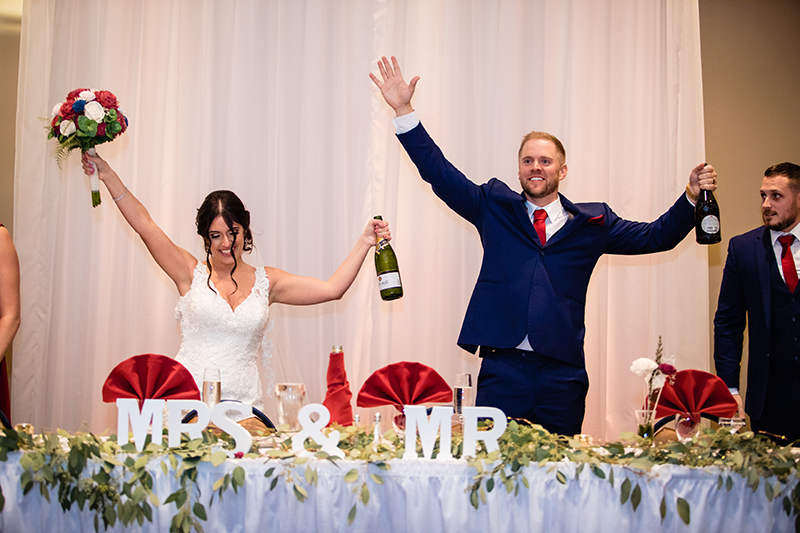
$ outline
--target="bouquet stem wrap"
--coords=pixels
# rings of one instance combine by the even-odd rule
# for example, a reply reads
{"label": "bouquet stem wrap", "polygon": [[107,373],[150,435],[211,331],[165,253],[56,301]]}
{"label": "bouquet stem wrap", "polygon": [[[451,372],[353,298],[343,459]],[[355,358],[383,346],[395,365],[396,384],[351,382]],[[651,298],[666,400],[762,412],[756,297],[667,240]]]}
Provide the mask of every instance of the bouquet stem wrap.
{"label": "bouquet stem wrap", "polygon": [[[97,207],[101,202],[99,186],[100,182],[96,164],[92,162],[89,162],[93,170],[92,174],[89,176],[92,202],[92,207]],[[88,155],[92,156],[96,156],[96,151],[95,147],[92,147],[87,150]]]}

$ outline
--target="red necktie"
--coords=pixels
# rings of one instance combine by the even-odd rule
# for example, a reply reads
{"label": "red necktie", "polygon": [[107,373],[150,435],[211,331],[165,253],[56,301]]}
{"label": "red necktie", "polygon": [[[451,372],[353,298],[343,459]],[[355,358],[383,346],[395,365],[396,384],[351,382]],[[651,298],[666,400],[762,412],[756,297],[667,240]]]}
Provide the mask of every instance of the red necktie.
{"label": "red necktie", "polygon": [[539,209],[534,211],[534,220],[533,222],[534,228],[537,232],[542,246],[544,246],[546,242],[545,220],[547,217],[547,212],[543,209]]}
{"label": "red necktie", "polygon": [[791,292],[793,293],[798,283],[798,277],[792,252],[790,247],[795,238],[794,235],[782,235],[778,240],[782,246],[781,260],[784,277],[786,283]]}

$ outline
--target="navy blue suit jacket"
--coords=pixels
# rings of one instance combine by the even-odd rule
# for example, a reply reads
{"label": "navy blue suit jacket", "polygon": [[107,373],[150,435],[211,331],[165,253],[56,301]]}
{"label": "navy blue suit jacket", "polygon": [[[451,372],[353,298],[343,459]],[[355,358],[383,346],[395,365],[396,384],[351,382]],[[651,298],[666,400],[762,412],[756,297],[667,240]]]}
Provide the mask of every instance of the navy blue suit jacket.
{"label": "navy blue suit jacket", "polygon": [[503,182],[494,178],[481,186],[473,183],[449,162],[421,125],[397,136],[424,179],[431,184],[435,194],[457,213],[478,228],[484,251],[481,269],[469,304],[458,341],[459,346],[474,353],[478,346],[515,349],[527,335],[534,350],[545,356],[583,367],[584,320],[586,294],[591,274],[600,256],[606,253],[621,254],[641,254],[663,251],[675,247],[694,226],[694,208],[684,195],[659,219],[649,224],[620,219],[605,203],[588,203],[574,204],[561,195],[561,201],[569,216],[568,222],[542,246],[530,220],[522,193],[513,191]]}
{"label": "navy blue suit jacket", "polygon": [[[745,411],[752,418],[758,420],[762,415],[769,374],[769,363],[771,308],[770,265],[775,262],[768,229],[763,226],[730,239],[714,324],[714,358],[717,375],[730,387],[740,387],[740,369],[745,325],[748,324],[749,340],[749,359],[747,373],[747,390]],[[770,253],[773,257],[771,264]]]}

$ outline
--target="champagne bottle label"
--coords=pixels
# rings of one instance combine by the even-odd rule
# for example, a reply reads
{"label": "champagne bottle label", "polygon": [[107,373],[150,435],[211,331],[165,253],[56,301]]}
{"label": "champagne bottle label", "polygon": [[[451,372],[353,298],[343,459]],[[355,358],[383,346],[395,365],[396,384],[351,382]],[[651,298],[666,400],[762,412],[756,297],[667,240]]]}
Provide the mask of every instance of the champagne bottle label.
{"label": "champagne bottle label", "polygon": [[386,272],[378,275],[378,280],[379,290],[383,291],[382,290],[401,287],[401,282],[400,277],[398,272]]}
{"label": "champagne bottle label", "polygon": [[701,223],[701,227],[704,232],[711,234],[718,233],[720,230],[720,221],[716,216],[712,215],[707,215],[702,219]]}

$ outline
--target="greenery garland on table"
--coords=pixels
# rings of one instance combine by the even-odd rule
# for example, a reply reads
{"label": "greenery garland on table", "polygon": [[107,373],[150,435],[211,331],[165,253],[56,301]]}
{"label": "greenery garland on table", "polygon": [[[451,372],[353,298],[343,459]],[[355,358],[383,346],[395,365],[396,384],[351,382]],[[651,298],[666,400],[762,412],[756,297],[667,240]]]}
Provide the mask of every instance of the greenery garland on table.
{"label": "greenery garland on table", "polygon": [[[741,476],[754,493],[760,486],[769,502],[781,497],[784,513],[795,518],[795,529],[800,533],[800,458],[788,447],[782,448],[750,432],[733,435],[724,430],[705,429],[688,445],[677,442],[656,445],[631,433],[621,435],[622,442],[612,442],[599,446],[586,445],[577,440],[549,433],[539,426],[525,426],[511,420],[499,443],[500,450],[488,454],[483,446],[469,464],[477,470],[472,484],[465,489],[474,508],[486,503],[486,494],[500,487],[517,495],[521,487],[530,488],[523,467],[536,466],[548,469],[562,485],[571,482],[560,468],[563,459],[576,463],[575,481],[586,471],[618,488],[620,503],[636,511],[642,498],[639,478],[653,476],[649,471],[655,465],[672,464],[697,468],[718,467],[717,489],[732,490],[734,473]],[[177,505],[170,527],[171,532],[201,531],[207,514],[197,483],[197,466],[203,461],[217,467],[228,459],[225,449],[234,447],[226,434],[219,438],[206,430],[201,439],[184,439],[179,447],[170,448],[148,442],[139,454],[132,443],[119,446],[114,435],[105,440],[90,433],[69,434],[63,431],[34,436],[8,429],[0,430],[0,461],[7,461],[9,452],[21,452],[20,464],[24,470],[19,480],[24,495],[38,486],[41,495],[50,502],[50,489],[55,489],[64,512],[74,505],[95,511],[94,526],[99,532],[101,520],[106,529],[120,520],[125,526],[152,520],[152,506],[162,505],[152,491],[153,481],[145,466],[157,459],[165,475],[173,474],[181,486],[162,503]],[[353,486],[354,502],[348,514],[349,523],[354,522],[359,504],[368,505],[371,485],[385,483],[378,470],[390,470],[388,460],[403,456],[403,442],[390,430],[380,443],[373,442],[372,432],[362,427],[337,427],[341,433],[340,448],[346,453],[343,461],[305,443],[318,459],[353,465],[349,468],[341,467],[345,482]],[[303,503],[317,482],[316,462],[292,454],[289,438],[263,455],[252,452],[243,457],[266,460],[264,477],[272,479],[269,490],[274,490],[280,478],[292,484],[295,497]],[[245,470],[240,465],[214,482],[209,507],[231,487],[236,493],[245,483]],[[678,496],[673,503],[664,495],[660,508],[662,521],[670,508],[675,508],[683,522],[690,524],[691,504]],[[600,465],[617,465],[627,474],[618,485],[612,468],[607,473]],[[452,452],[455,458],[462,455],[461,435],[453,435]],[[0,513],[6,503],[0,487]]]}

